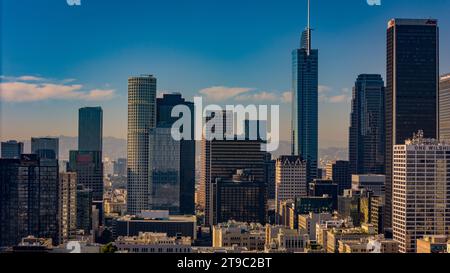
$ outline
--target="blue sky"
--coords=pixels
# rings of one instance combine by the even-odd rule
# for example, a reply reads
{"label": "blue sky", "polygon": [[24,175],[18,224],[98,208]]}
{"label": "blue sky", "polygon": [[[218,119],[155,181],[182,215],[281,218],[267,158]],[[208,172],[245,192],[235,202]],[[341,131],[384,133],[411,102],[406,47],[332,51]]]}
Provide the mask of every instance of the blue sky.
{"label": "blue sky", "polygon": [[[187,99],[199,94],[211,94],[211,90],[220,90],[228,95],[220,103],[248,103],[280,104],[282,109],[282,138],[287,139],[289,134],[290,104],[284,99],[291,88],[291,51],[299,46],[300,34],[306,24],[306,0],[96,0],[81,0],[82,6],[69,7],[64,0],[0,0],[2,4],[1,39],[1,81],[17,85],[2,86],[0,139],[27,139],[32,136],[55,135],[75,136],[77,132],[77,111],[78,107],[99,105],[104,108],[105,135],[126,138],[127,100],[127,78],[132,75],[153,74],[158,78],[158,91],[163,92],[182,92]],[[385,77],[385,33],[388,19],[396,17],[435,18],[440,19],[441,47],[441,73],[450,72],[450,0],[381,0],[382,6],[369,6],[365,0],[312,0],[313,47],[319,49],[321,97],[320,108],[320,147],[345,147],[347,142],[351,89],[358,73],[379,73]],[[35,97],[36,90],[46,93]]]}

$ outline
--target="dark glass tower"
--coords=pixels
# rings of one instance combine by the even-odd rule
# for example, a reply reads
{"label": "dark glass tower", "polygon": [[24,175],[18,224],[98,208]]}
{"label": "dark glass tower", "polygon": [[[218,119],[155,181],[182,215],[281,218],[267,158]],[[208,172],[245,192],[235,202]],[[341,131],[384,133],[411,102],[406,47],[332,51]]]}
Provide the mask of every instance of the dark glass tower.
{"label": "dark glass tower", "polygon": [[102,151],[103,125],[103,112],[101,107],[88,107],[79,109],[79,120],[78,143],[78,150],[83,152],[84,151]]}
{"label": "dark glass tower", "polygon": [[384,82],[381,75],[371,74],[358,75],[353,92],[351,119],[351,123],[349,131],[349,157],[351,174],[384,174],[385,148],[385,116],[384,97],[385,93]]}
{"label": "dark glass tower", "polygon": [[59,242],[58,226],[59,204],[58,162],[55,160],[39,159],[37,155],[21,155],[21,159],[0,159],[0,246],[14,246],[18,244],[22,238],[32,235],[38,238],[51,238],[56,246]]}
{"label": "dark glass tower", "polygon": [[31,141],[31,150],[32,154],[35,154],[39,156],[39,158],[44,159],[58,159],[59,157],[59,139],[57,138],[32,138]]}
{"label": "dark glass tower", "polygon": [[389,22],[387,32],[387,76],[385,104],[386,108],[386,189],[385,228],[392,228],[392,208],[393,204],[392,195],[392,181],[393,145],[402,144],[416,132],[423,129],[426,138],[436,138],[438,133],[438,99],[439,77],[439,32],[437,20],[425,19],[394,19]]}
{"label": "dark glass tower", "polygon": [[293,85],[292,128],[292,154],[301,156],[308,161],[307,179],[307,183],[311,182],[317,175],[318,149],[318,50],[311,48],[311,30],[309,20],[309,0],[308,3],[308,26],[302,35],[301,44],[301,48],[294,50],[292,54],[293,62]]}
{"label": "dark glass tower", "polygon": [[157,98],[157,128],[163,128],[165,127],[170,128],[178,119],[171,116],[172,111],[175,106],[182,105],[187,106],[191,112],[191,140],[183,140],[179,142],[180,161],[179,172],[180,170],[179,212],[182,214],[195,214],[195,150],[194,129],[195,131],[194,122],[194,104],[191,102],[187,102],[180,94],[174,93],[176,94],[164,94],[162,98]]}

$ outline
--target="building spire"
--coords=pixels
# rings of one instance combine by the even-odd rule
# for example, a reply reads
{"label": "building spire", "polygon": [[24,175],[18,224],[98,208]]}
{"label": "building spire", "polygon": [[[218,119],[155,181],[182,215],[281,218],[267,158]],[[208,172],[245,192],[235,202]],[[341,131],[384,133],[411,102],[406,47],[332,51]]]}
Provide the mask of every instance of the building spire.
{"label": "building spire", "polygon": [[305,30],[303,31],[301,43],[301,48],[306,49],[308,56],[310,55],[311,49],[311,26],[310,21],[311,17],[310,8],[310,0],[308,0],[307,3],[308,4],[307,11],[307,26]]}

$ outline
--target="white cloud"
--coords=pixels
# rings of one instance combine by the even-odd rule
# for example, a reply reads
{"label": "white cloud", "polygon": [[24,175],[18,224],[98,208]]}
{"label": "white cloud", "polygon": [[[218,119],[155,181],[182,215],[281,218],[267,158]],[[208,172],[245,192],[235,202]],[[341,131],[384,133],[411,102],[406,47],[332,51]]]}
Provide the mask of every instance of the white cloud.
{"label": "white cloud", "polygon": [[0,99],[7,102],[30,102],[48,100],[79,100],[94,101],[109,100],[115,96],[115,90],[111,89],[100,89],[84,90],[83,85],[79,84],[55,83],[48,81],[43,78],[31,76],[23,76],[19,77],[2,77],[2,79],[6,79],[6,81],[0,83]]}
{"label": "white cloud", "polygon": [[263,102],[261,101],[270,102],[278,101],[279,98],[278,97],[275,93],[263,92],[259,92],[261,93],[248,94],[240,95],[236,97],[235,98],[236,101],[256,101]]}
{"label": "white cloud", "polygon": [[323,103],[329,103],[333,104],[346,103],[350,102],[352,98],[351,94],[351,90],[348,88],[343,88],[339,94],[332,94],[334,89],[328,86],[320,85],[319,88],[319,101]]}
{"label": "white cloud", "polygon": [[293,95],[291,91],[287,91],[282,94],[281,101],[284,103],[292,103],[293,98],[292,94]]}
{"label": "white cloud", "polygon": [[253,88],[230,87],[221,86],[213,86],[215,87],[206,88],[199,91],[200,95],[206,96],[206,99],[212,101],[216,102],[225,101],[233,98],[242,94],[247,93],[254,90]]}

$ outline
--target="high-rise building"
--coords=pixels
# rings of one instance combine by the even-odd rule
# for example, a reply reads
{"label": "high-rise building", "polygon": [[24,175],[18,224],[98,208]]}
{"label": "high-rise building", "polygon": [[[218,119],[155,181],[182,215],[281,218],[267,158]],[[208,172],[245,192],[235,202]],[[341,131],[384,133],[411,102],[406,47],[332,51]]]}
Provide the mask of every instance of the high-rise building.
{"label": "high-rise building", "polygon": [[41,160],[35,155],[21,155],[21,159],[0,159],[0,246],[16,246],[23,238],[31,235],[40,238],[47,238],[52,239],[54,244],[58,244],[59,239],[58,228],[58,212],[59,204],[58,197],[59,193],[58,186],[58,162],[55,160]]}
{"label": "high-rise building", "polygon": [[276,177],[276,160],[272,160],[272,156],[269,152],[266,155],[265,168],[266,166],[266,178],[265,180],[267,184],[267,199],[270,200],[275,200],[276,192],[275,194],[276,186],[276,181],[275,183]]}
{"label": "high-rise building", "polygon": [[188,107],[190,109],[191,117],[191,139],[184,139],[180,141],[180,167],[179,165],[180,173],[180,187],[179,191],[180,195],[179,200],[180,204],[179,211],[182,214],[195,214],[195,154],[196,144],[194,138],[195,127],[194,110],[194,104],[185,100],[180,94],[174,93],[176,94],[164,94],[162,98],[157,98],[157,127],[170,127],[179,119],[172,116],[172,111],[176,106],[180,105]]}
{"label": "high-rise building", "polygon": [[76,212],[76,225],[78,230],[82,230],[86,234],[90,234],[93,227],[93,207],[92,209],[93,203],[93,190],[85,188],[82,184],[78,184],[76,192],[76,201],[77,205]]}
{"label": "high-rise building", "polygon": [[72,173],[60,173],[59,178],[59,217],[59,221],[60,243],[64,243],[68,241],[76,238],[77,222],[77,182],[76,173]]}
{"label": "high-rise building", "polygon": [[327,164],[326,173],[327,173],[326,178],[326,179],[331,180],[336,184],[338,185],[338,189],[339,195],[343,195],[344,190],[351,189],[352,186],[351,181],[350,166],[349,161],[337,161]]}
{"label": "high-rise building", "polygon": [[250,172],[243,170],[238,170],[231,180],[224,180],[218,179],[211,184],[213,224],[225,223],[231,220],[248,223],[259,223],[264,225],[267,220],[267,210],[266,185],[260,181],[255,181]]}
{"label": "high-rise building", "polygon": [[18,142],[13,140],[5,142],[1,142],[1,158],[8,159],[19,159],[21,155],[22,153],[23,155],[23,148],[24,144],[22,142]]}
{"label": "high-rise building", "polygon": [[438,138],[438,117],[439,58],[439,32],[437,20],[429,19],[393,19],[388,23],[387,36],[387,70],[385,103],[386,109],[386,150],[385,154],[386,178],[386,193],[385,224],[386,228],[392,227],[392,206],[393,202],[392,195],[392,186],[393,172],[392,167],[393,145],[402,144],[415,132],[422,130],[426,133],[426,137],[433,138]]}
{"label": "high-rise building", "polygon": [[103,143],[103,111],[101,107],[87,107],[79,109],[79,116],[78,139],[78,150],[83,152],[88,151],[92,151],[101,152]]}
{"label": "high-rise building", "polygon": [[385,176],[383,175],[352,175],[352,189],[355,190],[359,190],[363,189],[367,191],[371,191],[374,195],[384,197],[385,193]]}
{"label": "high-rise building", "polygon": [[445,75],[441,76],[440,80],[439,101],[439,138],[442,140],[450,140],[450,73]]}
{"label": "high-rise building", "polygon": [[31,153],[34,154],[38,155],[41,159],[58,159],[59,157],[59,139],[57,138],[32,138],[31,141]]}
{"label": "high-rise building", "polygon": [[393,153],[393,162],[394,166],[393,179],[393,236],[396,241],[400,242],[400,252],[405,253],[415,253],[417,249],[417,240],[426,236],[445,235],[450,235],[450,191],[447,191],[450,187],[449,169],[450,161],[450,143],[424,138],[423,132],[419,131],[411,140],[407,140],[403,145],[395,145]]}
{"label": "high-rise building", "polygon": [[292,54],[293,76],[292,83],[293,81],[292,132],[292,155],[301,156],[308,162],[307,184],[317,177],[318,153],[318,50],[311,47],[311,37],[309,1],[308,2],[308,25],[302,35],[301,46],[299,49],[295,49]]}
{"label": "high-rise building", "polygon": [[351,174],[384,174],[385,146],[385,111],[384,100],[385,93],[384,82],[381,75],[373,74],[363,74],[358,76],[353,91],[351,119],[351,123],[349,131],[349,152],[350,170]]}
{"label": "high-rise building", "polygon": [[87,189],[92,190],[93,197],[93,201],[99,202],[103,201],[103,193],[104,189],[103,180],[103,166],[101,156],[101,152],[89,151],[82,152],[80,151],[70,151],[70,159],[68,168],[68,172],[75,172],[77,175],[77,184],[82,185]]}
{"label": "high-rise building", "polygon": [[171,128],[157,127],[150,130],[149,155],[149,179],[151,191],[150,206],[151,210],[168,210],[173,215],[180,215],[181,177],[181,142],[173,139],[171,135]]}
{"label": "high-rise building", "polygon": [[205,199],[206,203],[205,210],[205,225],[211,225],[213,218],[211,197],[211,183],[219,179],[227,180],[231,179],[237,170],[241,169],[248,170],[253,176],[255,181],[265,184],[265,180],[266,176],[265,171],[265,164],[266,152],[261,150],[261,141],[243,140],[215,140],[211,141],[205,141],[204,143],[207,147],[203,150],[207,152],[202,155],[202,159],[204,166],[202,166],[208,175],[206,178],[204,175],[202,183],[205,188]]}
{"label": "high-rise building", "polygon": [[306,175],[307,171],[307,165],[306,161],[299,156],[281,156],[276,163],[276,207],[278,213],[279,209],[280,203],[286,201],[290,200],[294,200],[301,197],[306,197],[308,188],[307,187]]}
{"label": "high-rise building", "polygon": [[127,197],[127,211],[131,214],[137,214],[144,210],[148,210],[150,203],[149,199],[151,195],[149,183],[149,139],[150,129],[155,127],[156,123],[156,88],[157,82],[156,78],[151,75],[132,77],[128,79],[128,142],[127,155],[128,163],[127,188],[128,192]]}
{"label": "high-rise building", "polygon": [[336,184],[331,180],[324,180],[316,179],[311,183],[309,185],[309,196],[314,197],[322,197],[325,195],[332,198],[333,200],[333,210],[337,210],[338,208],[338,185]]}

